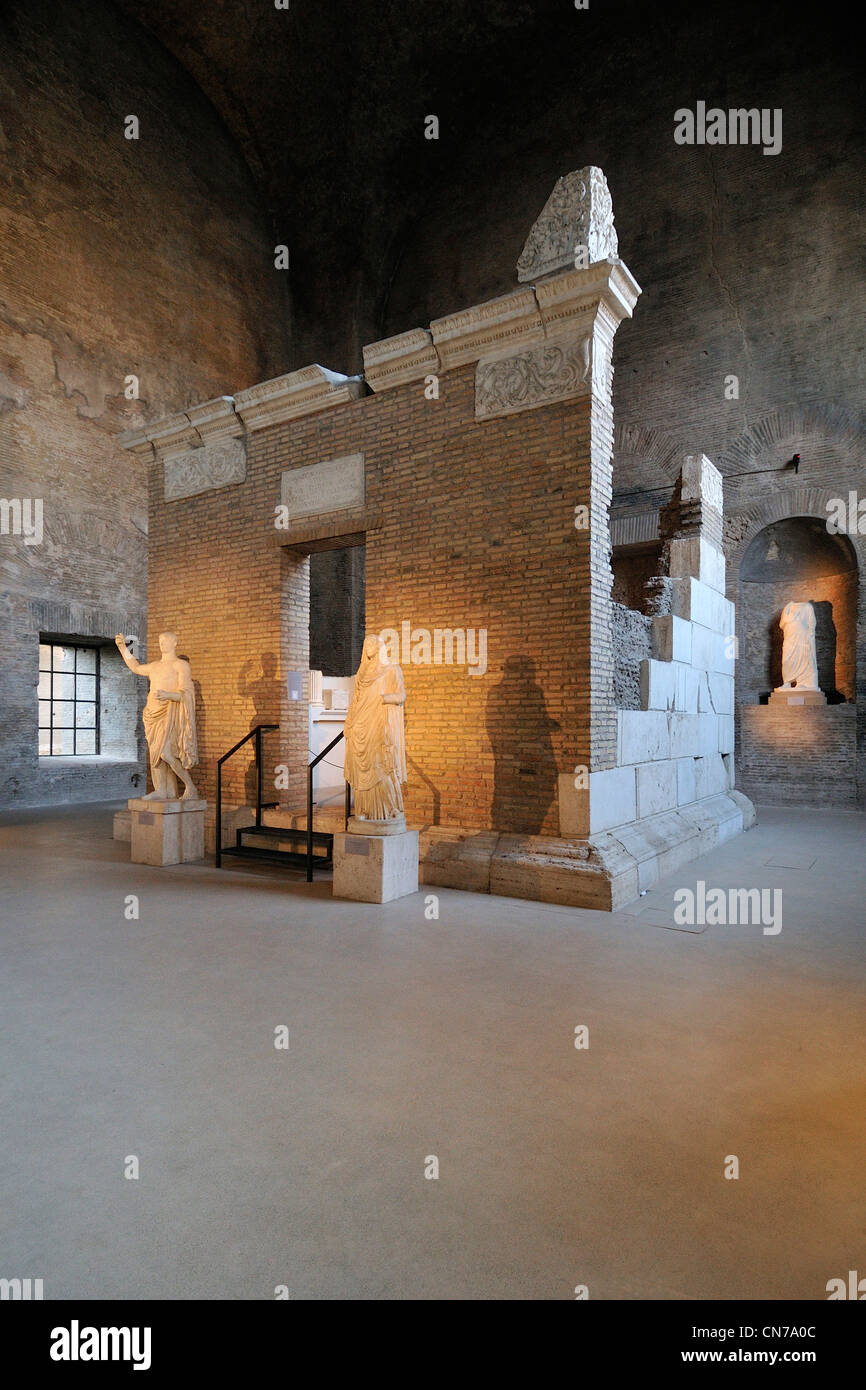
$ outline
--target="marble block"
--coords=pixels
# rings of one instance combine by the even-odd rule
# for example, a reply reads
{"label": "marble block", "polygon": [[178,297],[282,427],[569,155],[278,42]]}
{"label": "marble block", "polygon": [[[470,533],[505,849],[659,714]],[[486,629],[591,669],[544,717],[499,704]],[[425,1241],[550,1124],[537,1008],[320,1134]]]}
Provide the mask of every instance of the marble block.
{"label": "marble block", "polygon": [[826,705],[827,701],[826,696],[822,691],[813,689],[794,689],[788,690],[776,689],[771,692],[768,703],[772,705],[776,704],[793,706],[816,705]]}
{"label": "marble block", "polygon": [[204,799],[172,799],[164,800],[138,798],[127,801],[131,817],[131,862],[162,866],[168,866],[204,859],[204,823],[206,803]]}
{"label": "marble block", "polygon": [[363,902],[384,903],[418,892],[419,883],[419,831],[407,830],[399,834],[375,835],[341,832],[335,833],[333,855],[333,897]]}
{"label": "marble block", "polygon": [[381,837],[406,833],[406,828],[405,814],[401,813],[389,820],[377,820],[350,816],[346,829],[349,834]]}

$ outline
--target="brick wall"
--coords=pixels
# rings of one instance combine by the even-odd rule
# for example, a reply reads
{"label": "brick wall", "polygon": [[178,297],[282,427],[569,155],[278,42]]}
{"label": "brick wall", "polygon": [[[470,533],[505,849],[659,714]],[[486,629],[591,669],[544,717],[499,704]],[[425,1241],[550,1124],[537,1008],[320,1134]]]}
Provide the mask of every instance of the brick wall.
{"label": "brick wall", "polygon": [[[178,632],[200,687],[200,788],[212,800],[215,788],[215,759],[243,735],[256,712],[254,700],[240,693],[243,664],[275,651],[280,653],[279,681],[270,704],[283,725],[281,757],[291,770],[292,784],[282,800],[297,803],[302,793],[307,757],[306,705],[290,708],[284,692],[286,671],[307,669],[309,559],[300,547],[281,546],[273,524],[282,471],[361,451],[366,458],[366,628],[487,629],[487,674],[470,677],[465,667],[404,663],[409,780],[405,804],[410,822],[558,834],[557,771],[590,761],[589,618],[592,587],[598,604],[611,586],[606,554],[596,554],[590,575],[589,533],[574,528],[574,506],[590,500],[590,402],[585,399],[479,423],[474,418],[474,363],[443,375],[439,400],[425,400],[423,383],[413,383],[249,434],[246,482],[169,504],[162,499],[162,464],[151,465],[150,642],[166,626]],[[228,798],[242,799],[244,756],[227,783]],[[601,730],[601,743],[615,745],[614,727]],[[329,527],[338,536],[339,517]]]}
{"label": "brick wall", "polygon": [[738,778],[740,789],[759,802],[774,805],[855,806],[857,799],[857,730],[855,705],[811,706],[813,707],[745,705],[737,710],[738,758]]}

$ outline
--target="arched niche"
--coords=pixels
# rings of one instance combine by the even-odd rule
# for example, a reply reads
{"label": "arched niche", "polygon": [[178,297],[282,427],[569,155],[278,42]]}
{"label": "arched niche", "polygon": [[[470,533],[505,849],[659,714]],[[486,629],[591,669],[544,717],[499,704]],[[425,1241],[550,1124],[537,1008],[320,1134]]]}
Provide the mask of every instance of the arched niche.
{"label": "arched niche", "polygon": [[781,636],[778,619],[786,602],[812,602],[816,616],[816,650],[820,685],[830,704],[855,700],[858,590],[858,567],[856,554],[847,535],[829,533],[824,519],[797,515],[772,522],[756,534],[743,554],[739,570],[739,615],[740,651],[738,700],[742,703],[760,703],[781,683]]}

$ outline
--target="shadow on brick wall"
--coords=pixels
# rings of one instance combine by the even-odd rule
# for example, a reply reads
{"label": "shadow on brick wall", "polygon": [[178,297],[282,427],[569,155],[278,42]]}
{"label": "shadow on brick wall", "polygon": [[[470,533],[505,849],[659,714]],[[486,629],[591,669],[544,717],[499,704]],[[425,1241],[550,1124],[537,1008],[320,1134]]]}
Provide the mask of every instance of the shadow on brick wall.
{"label": "shadow on brick wall", "polygon": [[535,662],[526,655],[515,655],[506,659],[501,681],[492,688],[487,700],[486,727],[494,755],[494,791],[490,811],[490,826],[497,831],[524,834],[540,834],[556,797],[558,771],[551,734],[561,726],[549,716],[542,687],[537,683]]}

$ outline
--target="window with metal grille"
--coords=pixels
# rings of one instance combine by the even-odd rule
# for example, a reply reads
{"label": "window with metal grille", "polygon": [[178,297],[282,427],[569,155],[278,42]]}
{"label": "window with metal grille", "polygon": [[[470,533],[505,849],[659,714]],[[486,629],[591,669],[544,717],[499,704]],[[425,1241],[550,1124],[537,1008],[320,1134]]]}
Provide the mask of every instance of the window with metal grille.
{"label": "window with metal grille", "polygon": [[38,751],[40,756],[73,756],[100,753],[99,705],[100,697],[99,682],[100,668],[98,647],[72,643],[61,644],[39,643],[38,709]]}

